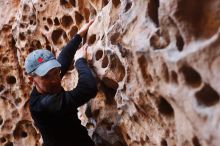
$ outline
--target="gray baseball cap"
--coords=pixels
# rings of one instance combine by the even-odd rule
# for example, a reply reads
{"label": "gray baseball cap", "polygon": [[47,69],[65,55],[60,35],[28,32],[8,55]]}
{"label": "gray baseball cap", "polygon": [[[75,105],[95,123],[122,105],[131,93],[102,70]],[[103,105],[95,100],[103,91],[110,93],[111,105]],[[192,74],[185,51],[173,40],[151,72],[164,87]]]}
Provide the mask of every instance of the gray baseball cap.
{"label": "gray baseball cap", "polygon": [[49,51],[45,49],[39,49],[32,52],[26,57],[25,64],[25,69],[28,75],[34,73],[38,75],[38,76],[42,76],[46,75],[47,72],[52,69],[57,67],[61,67],[61,65],[56,59],[54,55]]}

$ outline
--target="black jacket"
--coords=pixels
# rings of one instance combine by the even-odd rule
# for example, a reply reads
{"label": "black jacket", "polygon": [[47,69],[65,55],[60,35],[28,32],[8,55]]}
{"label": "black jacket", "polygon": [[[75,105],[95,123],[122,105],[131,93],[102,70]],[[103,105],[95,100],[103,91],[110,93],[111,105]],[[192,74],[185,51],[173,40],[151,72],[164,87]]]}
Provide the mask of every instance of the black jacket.
{"label": "black jacket", "polygon": [[[81,58],[76,61],[75,66],[78,72],[79,78],[77,86],[73,90],[69,91],[64,91],[64,88],[60,93],[54,94],[42,94],[38,93],[35,87],[34,87],[30,96],[30,109],[31,115],[43,138],[44,145],[47,146],[93,146],[94,144],[88,135],[86,128],[82,126],[80,121],[77,115],[77,108],[87,102],[92,98],[96,96],[97,92],[97,86],[96,81],[91,72],[84,58]],[[72,61],[76,51],[82,39],[79,35],[75,35],[75,36],[62,50],[57,60],[61,63],[61,76],[63,77],[67,71]]]}

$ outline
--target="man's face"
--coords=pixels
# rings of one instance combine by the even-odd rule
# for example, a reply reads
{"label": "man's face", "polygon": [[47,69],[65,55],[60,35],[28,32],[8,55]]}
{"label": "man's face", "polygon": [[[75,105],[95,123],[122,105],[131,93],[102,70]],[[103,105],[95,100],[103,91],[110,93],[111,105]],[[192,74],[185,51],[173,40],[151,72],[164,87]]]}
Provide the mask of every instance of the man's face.
{"label": "man's face", "polygon": [[60,92],[62,89],[61,83],[60,68],[54,68],[49,71],[48,72],[46,75],[41,77],[36,75],[37,76],[33,76],[33,82],[34,82],[37,89],[40,93],[51,93],[51,94]]}

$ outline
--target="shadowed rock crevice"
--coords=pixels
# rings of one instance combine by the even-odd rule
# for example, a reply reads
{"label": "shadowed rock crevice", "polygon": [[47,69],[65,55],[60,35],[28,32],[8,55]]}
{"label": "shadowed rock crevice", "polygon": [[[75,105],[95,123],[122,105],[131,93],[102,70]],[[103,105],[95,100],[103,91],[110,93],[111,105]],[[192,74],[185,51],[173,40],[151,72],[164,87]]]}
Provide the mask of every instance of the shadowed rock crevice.
{"label": "shadowed rock crevice", "polygon": [[160,2],[158,1],[160,0],[150,0],[148,6],[148,14],[149,16],[158,28],[159,25],[158,10]]}
{"label": "shadowed rock crevice", "polygon": [[192,67],[185,65],[180,68],[180,72],[183,74],[185,81],[187,85],[193,87],[197,87],[201,85],[202,81],[200,74],[194,69]]}
{"label": "shadowed rock crevice", "polygon": [[64,15],[61,19],[61,23],[63,27],[68,28],[73,24],[73,20],[71,16],[67,15]]}
{"label": "shadowed rock crevice", "polygon": [[102,61],[102,66],[101,64],[102,68],[106,68],[108,66],[109,62],[108,56],[106,55],[105,55]]}
{"label": "shadowed rock crevice", "polygon": [[192,140],[194,146],[202,146],[199,141],[197,137],[195,135]]}
{"label": "shadowed rock crevice", "polygon": [[198,104],[203,106],[208,107],[212,106],[218,103],[220,98],[218,93],[208,84],[206,84],[202,87],[203,88],[195,93],[195,94]]}
{"label": "shadowed rock crevice", "polygon": [[174,111],[172,107],[168,101],[163,97],[161,95],[158,105],[158,109],[161,114],[166,116],[169,117],[173,117],[174,115]]}
{"label": "shadowed rock crevice", "polygon": [[103,55],[103,51],[101,50],[99,50],[97,51],[95,57],[96,55],[96,59],[97,61],[101,59]]}
{"label": "shadowed rock crevice", "polygon": [[78,31],[78,27],[77,26],[73,26],[69,32],[68,34],[71,39]]}
{"label": "shadowed rock crevice", "polygon": [[107,77],[104,77],[102,80],[102,87],[101,89],[104,93],[106,98],[105,99],[105,103],[110,105],[115,104],[116,104],[115,101],[115,99],[114,98],[117,91],[119,85],[118,84],[118,83],[111,79]]}
{"label": "shadowed rock crevice", "polygon": [[63,29],[59,28],[55,30],[54,30],[51,35],[51,38],[54,44],[57,45],[61,43],[62,43],[61,40],[61,36],[63,35],[64,31]]}
{"label": "shadowed rock crevice", "polygon": [[116,7],[118,7],[120,4],[121,3],[120,0],[112,0],[113,5]]}
{"label": "shadowed rock crevice", "polygon": [[92,35],[88,38],[88,45],[91,45],[95,43],[96,39],[96,35],[94,34]]}
{"label": "shadowed rock crevice", "polygon": [[84,18],[80,13],[76,11],[75,14],[75,21],[77,25],[80,25],[82,22]]}
{"label": "shadowed rock crevice", "polygon": [[132,6],[132,2],[128,1],[126,4],[125,9],[124,7],[124,11],[125,13],[130,10]]}
{"label": "shadowed rock crevice", "polygon": [[147,71],[148,67],[148,63],[144,55],[141,55],[138,59],[138,63],[140,67],[140,68],[143,78],[144,79],[146,84],[148,84],[152,82],[153,80],[151,76]]}
{"label": "shadowed rock crevice", "polygon": [[177,37],[176,44],[179,51],[183,51],[184,43],[183,39],[181,35],[180,35]]}
{"label": "shadowed rock crevice", "polygon": [[11,75],[10,75],[6,77],[6,82],[9,84],[15,84],[16,83],[16,79],[15,76]]}

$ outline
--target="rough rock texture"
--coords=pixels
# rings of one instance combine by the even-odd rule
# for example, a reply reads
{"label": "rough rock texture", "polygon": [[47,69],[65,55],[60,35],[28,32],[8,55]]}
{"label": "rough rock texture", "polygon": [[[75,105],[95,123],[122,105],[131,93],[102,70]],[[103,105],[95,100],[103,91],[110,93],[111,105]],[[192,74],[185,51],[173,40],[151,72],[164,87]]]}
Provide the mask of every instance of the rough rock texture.
{"label": "rough rock texture", "polygon": [[[28,109],[28,101],[31,85],[25,75],[23,66],[26,55],[35,49],[42,48],[50,50],[57,56],[62,48],[85,22],[94,17],[95,21],[84,40],[90,45],[89,49],[92,69],[99,83],[99,92],[96,98],[92,100],[86,105],[80,108],[79,116],[82,120],[82,124],[86,126],[97,145],[104,146],[183,146],[220,146],[220,105],[219,100],[220,88],[219,84],[220,78],[219,74],[220,70],[220,0],[214,0],[132,0],[13,0],[4,1],[0,0],[0,61],[1,65],[0,70],[0,145],[30,146],[41,145],[42,141],[39,133],[33,125]],[[75,86],[77,79],[77,72],[72,67],[63,80],[64,87],[68,90]]]}

